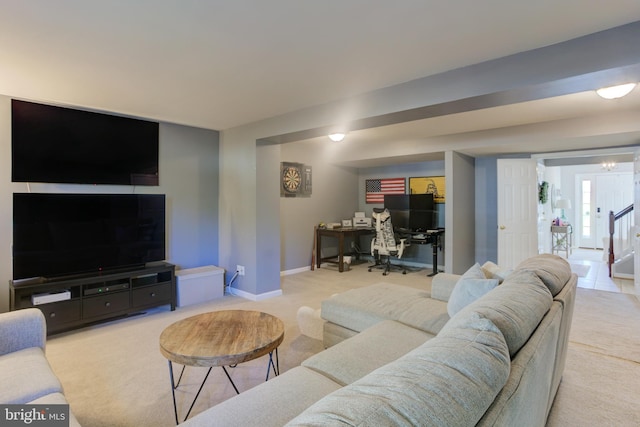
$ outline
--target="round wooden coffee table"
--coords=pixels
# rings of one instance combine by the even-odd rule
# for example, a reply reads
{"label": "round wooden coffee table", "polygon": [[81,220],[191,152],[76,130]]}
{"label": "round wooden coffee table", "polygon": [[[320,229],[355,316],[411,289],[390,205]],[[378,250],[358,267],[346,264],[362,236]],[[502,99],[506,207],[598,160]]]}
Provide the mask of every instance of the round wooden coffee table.
{"label": "round wooden coffee table", "polygon": [[[221,367],[238,394],[239,392],[228,373],[225,366],[246,362],[268,354],[269,358],[266,381],[272,367],[275,375],[279,374],[277,349],[284,338],[284,324],[280,319],[269,314],[257,311],[233,310],[224,310],[196,315],[171,324],[160,334],[160,352],[168,359],[176,423],[179,424],[174,390],[178,387],[182,374],[175,384],[172,363],[177,363],[183,365],[182,373],[185,366],[210,367],[185,418],[187,419],[213,367]],[[275,350],[276,356],[275,364],[272,356]]]}

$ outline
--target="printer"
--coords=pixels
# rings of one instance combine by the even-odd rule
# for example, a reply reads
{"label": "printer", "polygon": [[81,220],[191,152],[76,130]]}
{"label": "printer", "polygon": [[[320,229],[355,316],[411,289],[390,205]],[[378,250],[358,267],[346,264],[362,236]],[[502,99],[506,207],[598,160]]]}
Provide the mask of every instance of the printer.
{"label": "printer", "polygon": [[371,227],[372,225],[372,219],[370,218],[366,218],[364,212],[355,212],[355,215],[353,219],[353,227]]}

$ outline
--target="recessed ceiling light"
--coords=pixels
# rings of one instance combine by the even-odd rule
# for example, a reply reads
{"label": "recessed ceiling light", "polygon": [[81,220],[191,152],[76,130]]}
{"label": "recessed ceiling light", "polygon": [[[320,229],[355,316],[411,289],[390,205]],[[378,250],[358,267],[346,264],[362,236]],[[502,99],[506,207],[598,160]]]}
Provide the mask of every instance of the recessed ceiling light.
{"label": "recessed ceiling light", "polygon": [[596,93],[603,98],[608,99],[615,99],[623,97],[630,93],[635,87],[637,83],[631,83],[609,87],[597,89]]}
{"label": "recessed ceiling light", "polygon": [[339,142],[343,140],[345,138],[346,134],[342,133],[333,133],[328,135],[331,140],[335,142]]}

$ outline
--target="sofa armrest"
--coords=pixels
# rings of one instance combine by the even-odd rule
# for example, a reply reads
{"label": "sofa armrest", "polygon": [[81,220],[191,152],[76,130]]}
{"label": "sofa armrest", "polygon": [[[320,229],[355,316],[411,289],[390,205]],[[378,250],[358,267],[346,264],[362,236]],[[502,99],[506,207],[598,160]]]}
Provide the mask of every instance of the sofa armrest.
{"label": "sofa armrest", "polygon": [[27,348],[34,347],[40,347],[44,352],[46,343],[46,322],[44,316],[40,310],[36,308],[28,308],[4,313],[0,313],[0,355],[6,354]]}
{"label": "sofa armrest", "polygon": [[453,290],[461,275],[452,274],[446,273],[439,273],[433,277],[431,287],[431,298],[436,299],[442,301],[448,302],[450,296]]}

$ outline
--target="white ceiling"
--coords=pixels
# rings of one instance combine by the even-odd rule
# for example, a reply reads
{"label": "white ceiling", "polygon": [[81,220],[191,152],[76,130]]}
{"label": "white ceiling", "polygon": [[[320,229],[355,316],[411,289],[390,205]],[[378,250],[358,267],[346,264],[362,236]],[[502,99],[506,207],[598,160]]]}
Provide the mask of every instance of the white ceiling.
{"label": "white ceiling", "polygon": [[[314,2],[297,0],[181,0],[32,0],[26,1],[0,0],[0,94],[32,100],[73,105],[212,129],[221,130],[476,63],[540,47],[640,20],[639,0],[560,0],[556,1],[478,0],[327,0]],[[577,117],[577,108],[614,108],[579,95],[465,114],[463,128],[455,117],[445,117],[363,131],[363,138],[406,139],[526,125],[534,120],[555,120],[562,117]]]}

